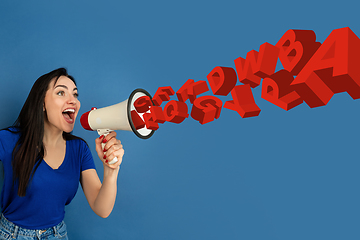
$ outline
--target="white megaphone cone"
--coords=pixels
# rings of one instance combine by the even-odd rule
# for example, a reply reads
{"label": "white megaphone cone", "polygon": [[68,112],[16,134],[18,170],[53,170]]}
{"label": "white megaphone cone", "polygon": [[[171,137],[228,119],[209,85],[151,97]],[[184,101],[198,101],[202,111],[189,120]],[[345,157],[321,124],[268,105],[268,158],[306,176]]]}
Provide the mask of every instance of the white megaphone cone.
{"label": "white megaphone cone", "polygon": [[[134,102],[139,98],[145,96],[149,96],[151,100],[150,94],[146,90],[140,89],[136,89],[131,93],[129,98],[122,102],[106,107],[97,109],[95,108],[83,114],[80,119],[81,124],[84,129],[93,131],[97,131],[99,135],[106,135],[112,131],[117,130],[122,130],[131,131],[135,133],[139,138],[145,139],[149,138],[153,135],[154,131],[145,127],[137,130],[131,117],[131,111],[136,110],[134,106]],[[117,161],[117,157],[109,163],[109,164],[113,164]]]}

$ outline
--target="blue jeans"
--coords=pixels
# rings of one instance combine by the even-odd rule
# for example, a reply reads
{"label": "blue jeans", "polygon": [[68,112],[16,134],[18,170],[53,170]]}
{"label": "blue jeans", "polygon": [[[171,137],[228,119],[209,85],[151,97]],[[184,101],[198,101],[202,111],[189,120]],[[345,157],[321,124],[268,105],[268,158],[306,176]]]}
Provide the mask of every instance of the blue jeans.
{"label": "blue jeans", "polygon": [[22,228],[9,221],[1,214],[0,225],[0,240],[6,239],[13,240],[13,239],[22,240],[52,240],[59,239],[68,240],[66,226],[64,222],[62,222],[55,226],[47,229],[41,230],[34,230]]}

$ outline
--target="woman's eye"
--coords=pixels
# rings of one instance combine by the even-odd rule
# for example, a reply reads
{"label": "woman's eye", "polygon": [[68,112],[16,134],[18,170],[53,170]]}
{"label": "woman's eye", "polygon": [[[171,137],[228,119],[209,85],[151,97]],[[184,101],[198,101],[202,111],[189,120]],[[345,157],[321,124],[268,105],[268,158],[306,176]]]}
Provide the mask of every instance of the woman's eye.
{"label": "woman's eye", "polygon": [[77,93],[75,93],[73,94],[75,98],[78,98],[79,94]]}
{"label": "woman's eye", "polygon": [[57,95],[62,96],[66,95],[65,94],[65,92],[63,91],[59,91],[57,94]]}

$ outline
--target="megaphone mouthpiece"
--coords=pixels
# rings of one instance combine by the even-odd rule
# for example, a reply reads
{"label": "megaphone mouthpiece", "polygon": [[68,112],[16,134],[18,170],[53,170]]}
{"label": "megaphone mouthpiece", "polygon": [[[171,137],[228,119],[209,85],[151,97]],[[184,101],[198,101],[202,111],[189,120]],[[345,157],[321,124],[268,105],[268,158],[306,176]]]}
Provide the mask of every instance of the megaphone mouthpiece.
{"label": "megaphone mouthpiece", "polygon": [[90,124],[89,126],[88,116],[90,112],[89,110],[88,112],[87,112],[83,114],[82,115],[80,119],[80,122],[83,128],[87,130],[91,130],[90,131],[94,129],[91,129]]}

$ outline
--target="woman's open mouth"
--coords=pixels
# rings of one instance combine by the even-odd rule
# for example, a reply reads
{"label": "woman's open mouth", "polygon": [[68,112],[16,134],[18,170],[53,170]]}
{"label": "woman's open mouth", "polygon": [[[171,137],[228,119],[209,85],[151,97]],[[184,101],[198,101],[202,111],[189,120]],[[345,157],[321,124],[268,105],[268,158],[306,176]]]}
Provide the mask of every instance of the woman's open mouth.
{"label": "woman's open mouth", "polygon": [[75,111],[75,109],[69,108],[70,109],[65,109],[62,113],[66,122],[68,122],[70,124],[74,123]]}

